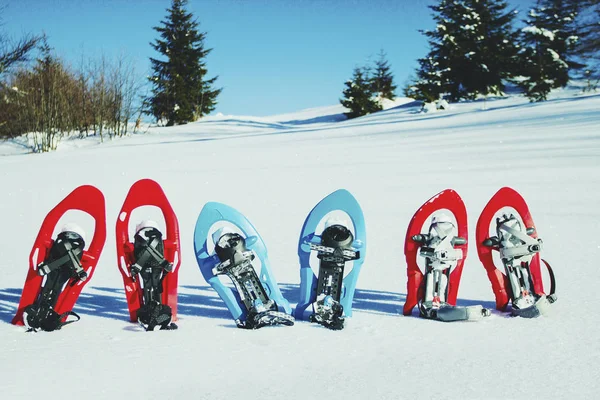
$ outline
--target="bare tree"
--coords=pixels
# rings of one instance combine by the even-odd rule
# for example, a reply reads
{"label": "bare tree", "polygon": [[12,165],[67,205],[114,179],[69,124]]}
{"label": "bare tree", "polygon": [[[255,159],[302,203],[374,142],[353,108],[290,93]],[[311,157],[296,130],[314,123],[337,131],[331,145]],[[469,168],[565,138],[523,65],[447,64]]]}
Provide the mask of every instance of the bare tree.
{"label": "bare tree", "polygon": [[40,152],[55,150],[59,142],[63,137],[75,135],[82,139],[90,134],[98,135],[101,141],[126,135],[134,121],[135,114],[140,112],[142,106],[137,104],[139,97],[140,85],[131,62],[123,55],[113,62],[103,55],[98,59],[89,61],[82,55],[81,62],[76,72],[55,56],[45,36],[40,39],[40,56],[32,67],[28,68],[24,65],[13,69],[0,84],[0,137],[14,137],[27,134],[33,151]]}

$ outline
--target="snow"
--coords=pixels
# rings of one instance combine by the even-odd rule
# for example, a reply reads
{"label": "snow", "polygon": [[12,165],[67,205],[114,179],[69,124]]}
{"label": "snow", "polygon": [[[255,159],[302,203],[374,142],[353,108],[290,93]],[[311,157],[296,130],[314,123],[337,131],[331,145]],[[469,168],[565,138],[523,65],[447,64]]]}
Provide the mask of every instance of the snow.
{"label": "snow", "polygon": [[523,33],[524,32],[529,33],[536,35],[541,35],[546,37],[551,41],[553,41],[555,37],[555,34],[551,31],[547,29],[543,28],[539,28],[534,26],[529,26],[522,28]]}
{"label": "snow", "polygon": [[547,50],[551,55],[554,61],[560,60],[560,55],[555,51],[551,49],[547,49]]}
{"label": "snow", "polygon": [[[382,399],[413,398],[459,399],[526,398],[595,398],[600,388],[600,332],[593,312],[594,288],[599,288],[597,227],[600,216],[600,94],[581,96],[567,90],[553,92],[551,101],[531,104],[522,96],[488,101],[484,112],[479,101],[454,104],[450,110],[431,114],[419,113],[420,104],[405,103],[353,121],[338,118],[343,109],[338,105],[271,117],[217,116],[182,126],[149,129],[147,133],[99,144],[96,139],[65,142],[56,153],[28,154],[15,141],[0,143],[0,156],[2,273],[0,281],[0,386],[6,399],[143,399],[311,399],[315,398]],[[247,215],[268,245],[272,268],[285,296],[294,304],[300,296],[296,244],[304,217],[321,198],[339,188],[347,188],[361,204],[366,218],[368,248],[354,303],[354,315],[343,331],[335,332],[301,321],[294,326],[246,331],[235,328],[222,302],[204,281],[195,261],[192,242],[195,220],[206,201],[225,202]],[[443,323],[400,315],[406,292],[406,266],[403,255],[404,233],[412,215],[423,202],[445,188],[453,188],[463,197],[469,214],[470,244],[459,292],[459,305],[478,304],[493,308],[493,293],[475,251],[474,230],[479,214],[490,197],[502,186],[512,186],[526,198],[544,244],[543,257],[550,261],[556,273],[558,302],[552,306],[553,316],[530,320],[510,318],[498,312],[478,323]],[[94,277],[85,288],[74,310],[83,320],[52,333],[25,334],[23,328],[10,325],[25,278],[29,253],[42,221],[48,211],[78,185],[92,184],[103,190],[107,203],[108,237]],[[116,262],[114,223],[130,185],[142,178],[152,178],[162,185],[179,217],[183,249],[180,282],[179,331],[145,333],[127,321],[124,293]],[[141,209],[131,222],[148,217]]]}

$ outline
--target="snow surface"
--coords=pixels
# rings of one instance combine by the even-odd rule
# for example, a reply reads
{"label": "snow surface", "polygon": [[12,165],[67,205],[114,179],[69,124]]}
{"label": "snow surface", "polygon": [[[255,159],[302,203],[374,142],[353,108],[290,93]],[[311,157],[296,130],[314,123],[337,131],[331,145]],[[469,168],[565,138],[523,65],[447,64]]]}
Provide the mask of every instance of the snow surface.
{"label": "snow surface", "polygon": [[[98,145],[96,140],[65,142],[57,153],[27,154],[13,142],[0,143],[0,156],[2,274],[0,280],[0,385],[3,399],[144,399],[308,399],[329,397],[343,399],[499,399],[516,398],[591,399],[600,391],[600,332],[595,312],[596,289],[600,287],[598,234],[600,211],[600,95],[578,96],[561,91],[553,100],[534,105],[519,97],[483,102],[455,104],[449,111],[421,115],[418,104],[407,103],[370,116],[342,122],[340,107],[330,107],[270,118],[216,116],[197,123],[169,128],[151,128],[147,133]],[[272,267],[285,296],[294,304],[300,296],[296,242],[305,216],[321,198],[339,188],[347,188],[363,206],[369,244],[354,303],[354,315],[343,331],[335,332],[307,323],[249,331],[236,329],[223,304],[201,276],[194,256],[192,238],[196,218],[206,201],[224,202],[243,212],[257,228],[268,246]],[[498,312],[478,323],[443,323],[400,315],[406,294],[406,266],[403,254],[404,235],[410,218],[421,204],[444,188],[454,188],[464,199],[469,215],[470,247],[459,292],[459,304],[494,307],[492,290],[474,249],[474,229],[479,214],[491,196],[502,186],[512,186],[525,196],[545,246],[543,256],[552,263],[557,277],[559,302],[552,306],[553,315],[532,320],[510,318]],[[26,273],[29,252],[45,214],[78,185],[93,184],[102,190],[107,200],[108,239],[95,274],[74,309],[83,319],[57,332],[30,334],[9,323],[16,309]],[[128,321],[121,277],[117,268],[113,226],[130,185],[140,178],[153,178],[163,187],[177,213],[183,242],[178,330],[147,333]]]}

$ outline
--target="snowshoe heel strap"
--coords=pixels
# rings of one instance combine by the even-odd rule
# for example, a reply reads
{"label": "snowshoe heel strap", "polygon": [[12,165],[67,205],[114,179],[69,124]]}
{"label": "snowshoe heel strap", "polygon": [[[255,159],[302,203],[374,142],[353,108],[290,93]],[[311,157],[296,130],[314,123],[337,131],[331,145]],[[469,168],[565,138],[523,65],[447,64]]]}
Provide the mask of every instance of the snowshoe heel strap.
{"label": "snowshoe heel strap", "polygon": [[159,329],[175,329],[171,327],[172,311],[170,307],[166,305],[157,303],[144,304],[137,312],[138,321],[143,328],[147,331],[152,331],[159,327]]}
{"label": "snowshoe heel strap", "polygon": [[516,316],[524,318],[536,318],[542,315],[547,315],[551,312],[550,308],[550,304],[556,299],[550,300],[546,295],[541,295],[534,304],[529,307],[521,309],[517,308],[513,308],[511,314],[512,316]]}
{"label": "snowshoe heel strap", "polygon": [[[56,313],[52,308],[48,308],[45,310],[33,304],[25,308],[24,313],[25,316],[24,321],[28,329],[28,332],[42,330],[48,332],[61,329],[64,326],[80,320],[80,317],[76,312],[70,311],[60,314]],[[69,316],[73,316],[77,319],[74,320],[62,321]]]}
{"label": "snowshoe heel strap", "polygon": [[294,317],[283,312],[271,310],[267,310],[259,313],[253,312],[249,313],[245,322],[238,321],[237,324],[239,328],[250,329],[258,329],[265,326],[276,325],[293,326],[295,322]]}
{"label": "snowshoe heel strap", "polygon": [[309,317],[309,321],[312,322],[317,323],[329,329],[334,330],[339,330],[343,329],[344,325],[345,319],[343,315],[343,306],[339,302],[335,302],[329,307],[323,305],[322,302],[317,302],[316,311]]}
{"label": "snowshoe heel strap", "polygon": [[556,285],[555,276],[553,270],[550,265],[545,259],[540,260],[544,263],[547,268],[549,274],[550,280],[550,285],[551,283],[549,294],[547,294],[548,301],[553,304],[557,299],[555,292],[556,290]]}

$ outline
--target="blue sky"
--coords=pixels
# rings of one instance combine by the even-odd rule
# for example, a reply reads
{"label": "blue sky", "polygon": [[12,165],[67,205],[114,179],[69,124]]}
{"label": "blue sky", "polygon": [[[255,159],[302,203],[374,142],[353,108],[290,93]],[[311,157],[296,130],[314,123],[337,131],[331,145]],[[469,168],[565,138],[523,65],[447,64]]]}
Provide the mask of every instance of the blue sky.
{"label": "blue sky", "polygon": [[[207,59],[209,76],[218,75],[217,86],[224,88],[214,113],[262,116],[296,111],[306,108],[337,104],[346,80],[350,78],[354,67],[376,59],[381,48],[385,51],[399,89],[416,67],[416,59],[427,53],[426,39],[417,30],[433,28],[433,24],[428,6],[436,0],[189,0],[188,9],[198,18],[201,30],[207,32],[206,46],[214,49]],[[24,33],[46,33],[55,52],[68,62],[76,65],[83,55],[97,58],[101,53],[113,58],[124,54],[133,62],[141,80],[150,73],[148,57],[156,56],[149,43],[158,36],[153,29],[165,17],[172,0],[0,0],[0,5],[4,5],[2,31],[14,38]],[[510,4],[524,11],[532,0],[510,0]]]}

